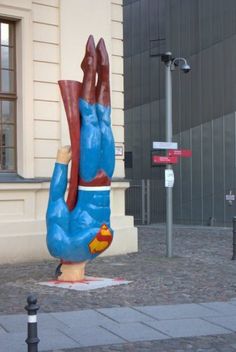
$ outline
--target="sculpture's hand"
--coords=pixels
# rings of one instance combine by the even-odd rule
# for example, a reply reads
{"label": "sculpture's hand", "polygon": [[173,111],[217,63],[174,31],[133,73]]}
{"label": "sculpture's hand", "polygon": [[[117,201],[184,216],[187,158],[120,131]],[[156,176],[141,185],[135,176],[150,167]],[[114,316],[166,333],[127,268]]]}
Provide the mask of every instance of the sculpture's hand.
{"label": "sculpture's hand", "polygon": [[64,146],[59,149],[58,148],[57,157],[57,163],[68,165],[69,161],[70,162],[72,155],[71,151],[71,147],[67,145],[68,146]]}

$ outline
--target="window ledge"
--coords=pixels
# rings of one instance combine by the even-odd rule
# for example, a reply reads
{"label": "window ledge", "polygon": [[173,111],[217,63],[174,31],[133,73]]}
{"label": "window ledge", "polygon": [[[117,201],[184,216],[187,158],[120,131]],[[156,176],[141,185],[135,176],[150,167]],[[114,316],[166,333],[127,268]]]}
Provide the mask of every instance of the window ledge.
{"label": "window ledge", "polygon": [[[13,173],[0,173],[0,183],[35,183],[50,182],[51,180],[51,178],[44,177],[32,178],[24,178],[21,176],[17,174]],[[115,178],[112,178],[112,182],[128,182],[130,181],[124,178],[113,177]]]}
{"label": "window ledge", "polygon": [[50,178],[43,178],[45,177],[37,178],[24,178],[16,174],[12,173],[0,173],[0,183],[35,183],[50,182]]}

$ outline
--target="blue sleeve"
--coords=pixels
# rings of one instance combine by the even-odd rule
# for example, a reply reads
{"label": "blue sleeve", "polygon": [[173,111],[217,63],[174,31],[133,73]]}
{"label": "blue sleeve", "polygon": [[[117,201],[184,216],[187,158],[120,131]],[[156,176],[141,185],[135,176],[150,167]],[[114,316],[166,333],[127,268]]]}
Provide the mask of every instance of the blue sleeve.
{"label": "blue sleeve", "polygon": [[51,182],[50,189],[50,199],[51,201],[55,201],[61,198],[64,198],[64,196],[67,186],[67,181],[68,165],[57,163],[55,163],[55,165]]}

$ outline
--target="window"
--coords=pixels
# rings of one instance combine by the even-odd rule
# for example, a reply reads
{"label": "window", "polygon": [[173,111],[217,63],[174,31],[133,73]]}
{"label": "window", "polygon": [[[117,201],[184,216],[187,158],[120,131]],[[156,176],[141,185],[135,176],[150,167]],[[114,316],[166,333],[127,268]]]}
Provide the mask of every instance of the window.
{"label": "window", "polygon": [[16,172],[16,98],[17,100],[16,91],[16,80],[15,35],[15,22],[2,19],[0,19],[0,172]]}

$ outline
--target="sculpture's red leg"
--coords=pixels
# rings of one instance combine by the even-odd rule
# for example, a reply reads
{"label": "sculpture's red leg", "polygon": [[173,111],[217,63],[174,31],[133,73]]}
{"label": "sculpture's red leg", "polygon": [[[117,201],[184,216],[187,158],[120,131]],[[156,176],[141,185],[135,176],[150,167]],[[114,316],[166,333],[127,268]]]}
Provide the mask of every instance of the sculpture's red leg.
{"label": "sculpture's red leg", "polygon": [[96,102],[104,106],[110,106],[110,93],[109,72],[109,60],[105,45],[103,38],[101,38],[98,43],[96,48],[97,56],[97,62],[98,80],[96,90]]}
{"label": "sculpture's red leg", "polygon": [[84,73],[81,95],[80,97],[86,101],[91,104],[95,104],[95,85],[96,77],[97,63],[96,50],[94,41],[93,36],[90,35],[86,45],[86,50],[84,58],[81,64],[81,67]]}
{"label": "sculpture's red leg", "polygon": [[69,210],[73,210],[75,206],[77,201],[78,185],[79,173],[80,151],[80,115],[78,107],[78,102],[81,91],[81,83],[76,81],[66,80],[62,80],[58,82],[59,84],[64,104],[69,127],[70,137],[71,141],[72,159],[70,182],[67,203]]}

